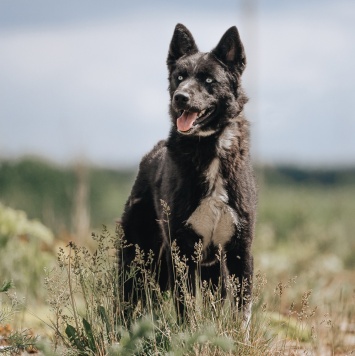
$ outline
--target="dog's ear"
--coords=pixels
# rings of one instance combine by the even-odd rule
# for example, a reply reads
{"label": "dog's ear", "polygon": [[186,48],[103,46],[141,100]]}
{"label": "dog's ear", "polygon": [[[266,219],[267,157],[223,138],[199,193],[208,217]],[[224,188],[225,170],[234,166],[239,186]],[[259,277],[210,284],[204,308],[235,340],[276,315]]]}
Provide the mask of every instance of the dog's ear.
{"label": "dog's ear", "polygon": [[198,49],[196,45],[193,37],[189,30],[185,26],[181,24],[177,24],[175,28],[173,36],[171,41],[167,60],[167,64],[170,69],[173,64],[181,57],[186,54],[190,55],[198,52]]}
{"label": "dog's ear", "polygon": [[218,59],[229,67],[236,68],[241,75],[246,65],[246,58],[243,45],[240,39],[239,33],[236,27],[234,26],[229,29],[225,33],[216,47],[212,52]]}

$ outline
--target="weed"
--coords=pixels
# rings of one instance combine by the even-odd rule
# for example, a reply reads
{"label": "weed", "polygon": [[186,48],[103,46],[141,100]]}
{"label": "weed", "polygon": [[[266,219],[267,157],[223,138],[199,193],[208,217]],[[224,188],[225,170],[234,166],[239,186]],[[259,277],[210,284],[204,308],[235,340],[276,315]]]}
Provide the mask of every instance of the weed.
{"label": "weed", "polygon": [[29,351],[31,350],[35,350],[35,346],[37,338],[33,334],[29,329],[19,331],[17,330],[13,330],[9,324],[3,324],[7,322],[10,322],[13,317],[17,313],[19,304],[16,294],[11,295],[9,291],[12,287],[12,283],[8,281],[4,281],[0,289],[0,293],[5,293],[10,301],[10,304],[6,306],[2,304],[2,300],[0,299],[0,354],[11,355],[18,354],[25,350]]}
{"label": "weed", "polygon": [[[97,249],[92,252],[71,242],[66,248],[59,251],[57,268],[47,272],[46,283],[49,294],[49,304],[52,310],[53,348],[61,354],[95,355],[263,355],[288,354],[295,348],[299,349],[307,345],[309,351],[317,348],[316,308],[311,306],[311,291],[305,291],[299,302],[293,302],[284,313],[281,307],[284,293],[295,284],[295,278],[290,279],[285,283],[280,282],[275,289],[273,300],[265,300],[267,281],[265,274],[257,272],[254,279],[253,310],[249,328],[250,332],[249,341],[245,342],[245,331],[243,327],[243,319],[231,300],[223,301],[219,288],[214,289],[205,281],[198,281],[196,298],[191,297],[189,291],[186,259],[179,254],[178,246],[173,242],[171,247],[178,289],[182,293],[178,296],[184,299],[188,321],[182,324],[178,323],[172,293],[160,291],[151,265],[152,255],[147,256],[137,247],[130,276],[125,276],[119,271],[116,251],[126,247],[122,231],[119,226],[114,237],[105,229],[100,235],[96,234],[92,236],[97,244]],[[133,305],[122,301],[122,287],[126,278],[133,278],[136,291],[141,301]],[[232,276],[227,284],[230,294],[242,287]],[[201,246],[197,243],[194,258],[195,263],[199,263],[201,254]]]}

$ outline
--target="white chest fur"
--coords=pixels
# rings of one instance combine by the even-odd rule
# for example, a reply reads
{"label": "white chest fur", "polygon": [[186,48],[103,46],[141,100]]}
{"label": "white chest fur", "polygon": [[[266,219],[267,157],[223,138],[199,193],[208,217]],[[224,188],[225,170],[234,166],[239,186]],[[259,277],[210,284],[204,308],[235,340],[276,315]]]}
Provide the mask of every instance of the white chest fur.
{"label": "white chest fur", "polygon": [[223,180],[220,174],[220,160],[216,157],[211,163],[206,173],[206,179],[209,185],[209,188],[205,198],[202,199],[199,205],[186,222],[192,229],[202,237],[203,247],[206,248],[211,242],[216,246],[220,245],[223,247],[231,238],[235,231],[238,220],[236,212],[228,205],[228,195],[225,189]]}

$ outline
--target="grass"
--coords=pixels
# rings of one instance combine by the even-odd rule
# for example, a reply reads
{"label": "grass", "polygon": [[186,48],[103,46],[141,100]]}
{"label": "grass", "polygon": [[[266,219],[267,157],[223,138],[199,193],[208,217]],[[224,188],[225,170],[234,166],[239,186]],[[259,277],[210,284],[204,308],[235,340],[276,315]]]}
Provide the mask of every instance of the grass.
{"label": "grass", "polygon": [[[206,286],[202,285],[195,299],[188,298],[190,321],[184,325],[177,324],[173,302],[170,293],[161,293],[148,272],[139,283],[147,299],[153,301],[144,307],[141,303],[134,305],[132,318],[127,318],[125,311],[129,306],[122,302],[119,287],[125,277],[119,274],[117,268],[116,249],[122,242],[121,231],[114,232],[114,216],[119,217],[119,209],[128,194],[130,183],[115,186],[116,175],[105,177],[106,184],[101,184],[100,174],[95,174],[96,188],[92,188],[86,202],[97,201],[97,205],[91,203],[89,210],[92,217],[99,209],[101,222],[91,219],[95,231],[100,231],[99,224],[109,222],[109,229],[93,235],[93,239],[76,240],[75,235],[58,233],[58,225],[53,225],[56,236],[53,247],[49,247],[46,241],[22,230],[13,229],[12,237],[1,235],[0,266],[0,288],[5,279],[14,281],[16,287],[0,294],[0,344],[24,347],[27,337],[33,337],[37,348],[43,355],[233,355],[349,355],[355,352],[355,254],[354,183],[350,175],[336,183],[305,181],[301,184],[278,178],[277,184],[268,178],[260,185],[257,231],[253,247],[255,265],[253,312],[250,327],[250,342],[246,343],[240,325],[240,317],[229,302],[222,303],[218,294],[212,294]],[[36,203],[31,213],[30,200],[25,200],[29,218],[38,217],[32,212],[37,211],[42,214],[43,205]],[[58,220],[72,222],[72,203],[65,202],[64,207],[69,215]],[[17,187],[11,186],[18,203],[24,201]],[[137,250],[137,269],[146,268]],[[62,215],[59,207],[48,209]],[[42,197],[51,194],[49,190],[38,194]],[[106,212],[103,208],[103,201],[107,201]],[[12,197],[5,194],[8,204]],[[106,222],[103,215],[110,217]],[[37,194],[30,194],[34,200]],[[116,194],[108,194],[116,189]]]}
{"label": "grass", "polygon": [[[185,294],[189,321],[181,325],[177,321],[173,303],[170,293],[161,293],[152,276],[148,258],[138,250],[135,262],[137,274],[137,292],[142,294],[147,302],[144,306],[140,303],[134,305],[132,316],[128,318],[126,311],[133,306],[124,303],[121,296],[121,286],[127,276],[123,276],[117,268],[116,252],[118,247],[124,244],[122,233],[119,229],[114,237],[105,229],[101,235],[92,235],[97,244],[97,250],[91,253],[84,247],[80,247],[72,243],[58,253],[58,268],[48,272],[46,280],[52,314],[53,345],[54,351],[61,355],[71,354],[86,355],[256,355],[292,355],[298,350],[310,354],[323,354],[324,350],[333,354],[340,354],[353,351],[344,342],[345,331],[341,329],[344,323],[354,323],[354,306],[348,296],[342,295],[335,310],[327,312],[322,303],[312,304],[312,290],[305,290],[300,297],[289,304],[288,292],[294,290],[297,283],[293,278],[284,283],[280,281],[272,290],[272,294],[268,296],[270,289],[265,276],[260,272],[255,274],[253,301],[253,311],[250,327],[250,338],[247,342],[241,325],[241,316],[229,301],[223,302],[218,292],[213,294],[206,284],[202,284],[195,299]],[[185,270],[183,261],[174,259],[176,270]],[[182,272],[180,283],[187,283]],[[231,290],[240,286],[230,285]]]}
{"label": "grass", "polygon": [[[61,354],[73,352],[84,355],[129,355],[133,354],[152,355],[178,355],[189,354],[214,355],[218,354],[265,355],[270,343],[271,335],[264,335],[269,317],[264,309],[261,313],[255,312],[251,327],[251,343],[246,343],[241,324],[241,317],[230,302],[223,303],[218,293],[213,295],[207,285],[203,285],[196,300],[185,294],[187,302],[187,313],[192,316],[187,323],[180,325],[177,320],[172,299],[170,293],[161,293],[150,272],[149,259],[138,250],[134,261],[137,273],[137,292],[142,293],[147,302],[144,306],[139,303],[133,307],[125,304],[122,300],[120,287],[127,277],[120,274],[117,268],[116,256],[117,246],[123,244],[122,235],[119,229],[114,239],[106,230],[100,235],[92,235],[98,245],[97,250],[91,253],[85,248],[70,244],[66,253],[62,249],[58,255],[59,267],[48,274],[46,283],[49,293],[53,318],[51,324],[54,337],[53,346]],[[181,271],[179,283],[186,283],[183,260],[175,260],[176,271]],[[255,308],[260,308],[260,295],[256,294],[254,299]],[[256,277],[259,282],[256,288],[262,289],[263,279]],[[133,310],[132,317],[127,317],[127,309]],[[265,314],[263,322],[262,312]]]}

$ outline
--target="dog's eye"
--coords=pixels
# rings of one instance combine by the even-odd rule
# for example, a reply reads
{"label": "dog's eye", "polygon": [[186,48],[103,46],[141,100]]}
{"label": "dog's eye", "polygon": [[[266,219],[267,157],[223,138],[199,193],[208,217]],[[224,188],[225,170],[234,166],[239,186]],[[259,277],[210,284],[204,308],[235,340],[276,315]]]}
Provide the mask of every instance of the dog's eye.
{"label": "dog's eye", "polygon": [[179,81],[182,81],[184,79],[183,76],[179,75],[178,78]]}
{"label": "dog's eye", "polygon": [[205,80],[207,81],[205,82],[209,84],[213,82],[213,79],[212,78],[208,78]]}

